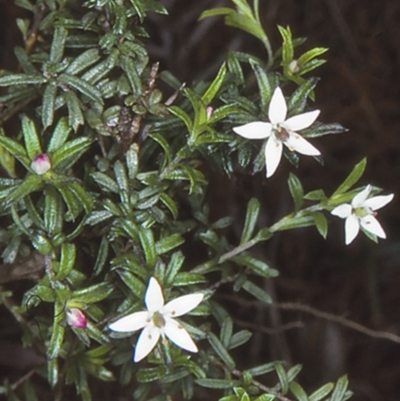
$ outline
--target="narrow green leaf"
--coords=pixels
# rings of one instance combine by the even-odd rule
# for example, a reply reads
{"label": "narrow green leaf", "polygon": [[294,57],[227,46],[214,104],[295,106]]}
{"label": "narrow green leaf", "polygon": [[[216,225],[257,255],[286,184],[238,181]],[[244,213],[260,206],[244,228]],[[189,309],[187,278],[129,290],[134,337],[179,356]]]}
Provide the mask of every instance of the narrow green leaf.
{"label": "narrow green leaf", "polygon": [[169,286],[173,285],[176,277],[184,262],[185,258],[181,251],[178,251],[173,253],[168,264],[165,276],[165,283],[168,287]]}
{"label": "narrow green leaf", "polygon": [[51,137],[47,148],[47,152],[49,153],[53,152],[63,145],[66,141],[71,131],[71,129],[67,122],[67,119],[64,117],[59,120],[59,121],[56,126]]}
{"label": "narrow green leaf", "polygon": [[139,96],[142,92],[142,85],[140,77],[136,68],[135,63],[132,58],[131,58],[127,56],[122,56],[121,59],[121,66],[124,71],[125,72],[130,84],[132,92],[134,96]]}
{"label": "narrow green leaf", "polygon": [[287,65],[293,60],[294,54],[294,49],[292,40],[292,36],[291,32],[290,27],[285,28],[281,26],[278,25],[278,29],[280,33],[283,40],[282,49],[282,65]]}
{"label": "narrow green leaf", "polygon": [[59,75],[58,80],[60,82],[67,85],[71,88],[75,89],[96,103],[103,104],[102,96],[100,91],[95,87],[82,79],[75,76],[68,74],[64,73]]}
{"label": "narrow green leaf", "polygon": [[271,362],[273,363],[269,363],[261,365],[248,369],[247,370],[253,377],[263,375],[267,373],[271,372],[275,370],[275,363]]}
{"label": "narrow green leaf", "polygon": [[67,187],[57,186],[57,189],[61,195],[64,201],[67,206],[69,215],[70,215],[69,219],[73,221],[75,220],[82,210],[82,205],[71,191],[69,191]]}
{"label": "narrow green leaf", "polygon": [[138,174],[139,165],[138,148],[136,144],[132,144],[128,150],[126,154],[126,163],[128,171],[128,176],[131,180],[132,179],[136,178],[137,172]]}
{"label": "narrow green leaf", "polygon": [[345,398],[345,394],[348,386],[348,382],[347,375],[343,375],[345,376],[340,377],[336,384],[330,399],[330,401],[342,401],[348,398]]}
{"label": "narrow green leaf", "polygon": [[255,74],[257,80],[260,96],[261,107],[263,111],[267,111],[270,100],[272,96],[272,89],[267,75],[262,67],[258,64],[252,61],[251,60],[250,64]]}
{"label": "narrow green leaf", "polygon": [[297,176],[296,176],[292,173],[291,172],[289,176],[288,183],[289,189],[294,202],[295,211],[297,212],[301,207],[303,203],[303,201],[304,191],[301,183]]}
{"label": "narrow green leaf", "polygon": [[119,193],[119,189],[117,183],[107,175],[101,172],[95,172],[90,174],[91,176],[96,182],[98,184],[104,189],[107,191],[112,192],[117,194]]}
{"label": "narrow green leaf", "polygon": [[82,204],[83,208],[88,215],[90,213],[93,206],[93,202],[91,198],[82,186],[76,182],[73,182],[69,184],[68,188]]}
{"label": "narrow green leaf", "polygon": [[232,319],[228,316],[226,316],[223,322],[221,329],[220,339],[222,344],[225,349],[228,349],[231,339],[233,332],[233,323]]}
{"label": "narrow green leaf", "polygon": [[15,157],[28,169],[30,165],[30,161],[24,147],[14,140],[5,136],[3,130],[1,130],[0,133],[0,145],[8,152]]}
{"label": "narrow green leaf", "polygon": [[326,397],[332,390],[334,388],[334,384],[332,383],[327,383],[312,393],[309,397],[309,401],[319,401]]}
{"label": "narrow green leaf", "polygon": [[[53,154],[51,159],[53,168],[55,168],[62,163],[68,161],[68,165],[74,164],[77,160],[90,146],[92,142],[91,138],[85,137],[80,137],[65,143],[58,148]],[[65,169],[64,165],[62,170],[66,170]]]}
{"label": "narrow green leaf", "polygon": [[75,92],[71,91],[66,91],[64,95],[67,105],[68,111],[68,125],[73,128],[76,133],[80,125],[84,125],[84,116],[82,110],[82,106]]}
{"label": "narrow green leaf", "polygon": [[115,66],[117,62],[119,54],[119,50],[113,49],[107,59],[101,62],[83,74],[81,77],[83,80],[88,82],[93,85],[102,80]]}
{"label": "narrow green leaf", "polygon": [[128,179],[127,177],[125,168],[123,164],[118,160],[117,160],[114,165],[114,172],[117,183],[119,190],[119,192],[123,192],[127,193],[129,188]]}
{"label": "narrow green leaf", "polygon": [[303,136],[307,138],[313,138],[322,136],[330,134],[338,134],[349,131],[347,129],[341,125],[336,123],[331,123],[333,124],[316,124],[314,125],[316,126],[309,130],[302,132]]}
{"label": "narrow green leaf", "polygon": [[206,10],[202,12],[199,18],[199,20],[209,17],[215,16],[226,15],[231,13],[235,11],[231,8],[213,8],[215,9]]}
{"label": "narrow green leaf", "polygon": [[46,86],[45,90],[43,94],[43,98],[41,112],[42,122],[44,129],[52,125],[54,117],[54,113],[55,99],[57,92],[57,86],[55,82],[51,80]]}
{"label": "narrow green leaf", "polygon": [[42,154],[42,150],[39,138],[36,129],[35,125],[32,120],[30,120],[27,116],[23,115],[21,119],[22,126],[22,130],[24,138],[25,145],[28,156],[32,161],[36,155]]}
{"label": "narrow green leaf", "polygon": [[47,361],[47,379],[52,388],[54,388],[58,382],[59,376],[58,362],[57,359],[55,359]]}
{"label": "narrow green leaf", "polygon": [[42,84],[46,82],[46,80],[43,76],[39,75],[17,74],[9,74],[11,75],[7,75],[0,77],[0,87],[5,87],[17,85],[38,85]]}
{"label": "narrow green leaf", "polygon": [[163,135],[156,133],[152,133],[148,135],[151,138],[161,146],[164,151],[165,155],[165,160],[163,164],[163,169],[167,166],[168,166],[171,161],[171,150],[168,142]]}
{"label": "narrow green leaf", "polygon": [[78,74],[98,61],[100,58],[99,52],[97,48],[93,48],[85,51],[73,60],[65,71],[67,73],[72,75],[76,75]]}
{"label": "narrow green leaf", "polygon": [[55,28],[51,47],[49,61],[50,59],[50,62],[55,64],[59,63],[62,59],[64,51],[65,44],[68,33],[68,31],[63,27],[60,26]]}
{"label": "narrow green leaf", "polygon": [[104,283],[95,284],[86,288],[78,290],[73,291],[70,299],[76,302],[89,303],[93,303],[98,302],[108,297],[113,291],[115,287],[111,283],[103,282]]}
{"label": "narrow green leaf", "polygon": [[146,262],[147,266],[152,267],[155,265],[157,258],[156,248],[152,231],[149,229],[141,228],[139,231],[139,237],[142,248],[144,252]]}
{"label": "narrow green leaf", "polygon": [[29,58],[25,51],[20,47],[18,46],[14,48],[14,52],[17,58],[19,63],[23,70],[27,75],[36,75],[38,74],[36,69],[29,59]]}
{"label": "narrow green leaf", "polygon": [[227,64],[223,63],[218,72],[217,75],[213,81],[209,86],[206,91],[202,96],[201,99],[204,105],[208,106],[214,98],[220,89],[225,79],[226,73],[227,72],[226,65]]}
{"label": "narrow green leaf", "polygon": [[299,401],[309,401],[309,399],[307,396],[307,394],[301,386],[301,385],[296,382],[291,382],[289,386],[290,390],[297,399]]}
{"label": "narrow green leaf", "polygon": [[183,110],[177,106],[170,106],[168,109],[171,113],[180,119],[185,125],[189,133],[192,132],[193,126],[192,120],[191,119],[189,115]]}
{"label": "narrow green leaf", "polygon": [[64,339],[64,327],[60,325],[64,315],[64,306],[60,301],[56,301],[54,305],[54,314],[51,339],[47,348],[47,355],[50,360],[55,359],[58,355],[61,349],[62,344]]}
{"label": "narrow green leaf", "polygon": [[32,175],[28,175],[28,176],[21,185],[20,185],[11,192],[10,192],[5,201],[5,205],[8,206],[17,201],[23,198],[29,194],[38,190],[42,187],[43,184],[41,176]]}
{"label": "narrow green leaf", "polygon": [[165,254],[166,253],[179,246],[185,242],[185,241],[181,236],[181,235],[176,233],[166,237],[161,238],[155,245],[157,255]]}
{"label": "narrow green leaf", "polygon": [[197,379],[196,378],[195,383],[202,387],[210,388],[215,389],[231,389],[236,386],[240,385],[240,382],[236,380],[216,379],[206,378],[204,379]]}
{"label": "narrow green leaf", "polygon": [[327,220],[323,214],[319,212],[315,212],[314,214],[313,212],[313,216],[316,227],[320,235],[325,239],[326,239],[328,231],[328,225]]}
{"label": "narrow green leaf", "polygon": [[61,255],[60,262],[56,276],[56,280],[62,280],[66,278],[74,267],[76,255],[76,248],[74,244],[63,243],[61,246]]}
{"label": "narrow green leaf", "polygon": [[241,237],[240,244],[246,243],[252,238],[257,222],[260,209],[260,203],[256,198],[252,198],[249,202],[247,208],[245,223]]}
{"label": "narrow green leaf", "polygon": [[62,232],[63,220],[62,205],[59,193],[58,193],[54,187],[49,186],[45,192],[44,220],[45,229],[50,236],[53,236],[58,233]]}
{"label": "narrow green leaf", "polygon": [[303,84],[298,87],[291,96],[288,101],[288,109],[291,115],[296,115],[303,112],[306,105],[308,96],[310,95],[316,86],[320,78],[310,78]]}
{"label": "narrow green leaf", "polygon": [[360,178],[363,174],[366,167],[367,160],[364,158],[357,164],[355,166],[352,171],[348,176],[332,195],[331,198],[333,198],[336,196],[343,194],[351,188]]}
{"label": "narrow green leaf", "polygon": [[100,244],[97,254],[97,256],[93,270],[93,275],[96,276],[100,274],[106,264],[108,255],[109,247],[109,242],[107,236],[108,235],[103,235]]}
{"label": "narrow green leaf", "polygon": [[272,303],[272,300],[270,296],[262,289],[250,281],[247,280],[243,285],[242,288],[259,300],[262,302],[267,303],[267,304]]}
{"label": "narrow green leaf", "polygon": [[246,330],[242,330],[232,335],[230,343],[229,346],[229,350],[236,348],[244,344],[251,338],[252,334],[250,331]]}
{"label": "narrow green leaf", "polygon": [[310,61],[315,58],[325,53],[330,49],[327,48],[317,47],[312,49],[311,49],[301,55],[297,60],[300,66],[303,66]]}
{"label": "narrow green leaf", "polygon": [[134,295],[138,297],[138,299],[143,299],[142,297],[146,289],[145,285],[130,271],[126,270],[118,269],[117,272],[121,279],[131,291]]}
{"label": "narrow green leaf", "polygon": [[159,193],[159,198],[162,203],[166,206],[171,213],[174,219],[176,219],[178,216],[178,208],[174,200],[168,195],[164,192],[160,194]]}
{"label": "narrow green leaf", "polygon": [[261,26],[257,23],[248,17],[238,13],[234,12],[229,14],[225,17],[225,23],[230,26],[236,27],[247,32],[256,37],[262,41],[265,39],[265,34]]}
{"label": "narrow green leaf", "polygon": [[278,376],[282,393],[285,394],[288,392],[289,386],[289,382],[287,374],[283,366],[279,363],[275,363],[275,370]]}

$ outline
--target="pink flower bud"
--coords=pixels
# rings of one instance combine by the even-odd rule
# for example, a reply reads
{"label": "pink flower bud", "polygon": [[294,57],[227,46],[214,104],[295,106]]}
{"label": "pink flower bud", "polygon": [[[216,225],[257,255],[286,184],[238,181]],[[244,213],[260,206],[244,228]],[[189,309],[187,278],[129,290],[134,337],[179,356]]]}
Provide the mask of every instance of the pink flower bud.
{"label": "pink flower bud", "polygon": [[210,119],[213,113],[213,108],[212,106],[208,106],[206,109],[207,117],[207,119]]}
{"label": "pink flower bud", "polygon": [[51,163],[49,157],[45,154],[40,154],[36,156],[35,157],[30,166],[33,171],[37,174],[39,175],[43,175],[44,174],[51,169]]}
{"label": "pink flower bud", "polygon": [[71,327],[81,329],[86,329],[87,325],[87,321],[86,317],[83,312],[79,309],[75,308],[71,308],[71,309],[67,311],[67,322]]}

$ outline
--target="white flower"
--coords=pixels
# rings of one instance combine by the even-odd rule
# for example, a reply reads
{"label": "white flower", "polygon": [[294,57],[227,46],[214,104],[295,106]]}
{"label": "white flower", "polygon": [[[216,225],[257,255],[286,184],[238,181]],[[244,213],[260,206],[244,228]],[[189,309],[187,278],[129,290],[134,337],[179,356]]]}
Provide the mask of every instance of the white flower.
{"label": "white flower", "polygon": [[369,184],[364,190],[359,193],[352,199],[351,204],[343,204],[338,206],[331,211],[332,214],[344,219],[346,219],[345,224],[345,241],[346,245],[350,244],[357,235],[360,229],[360,225],[364,229],[380,238],[386,238],[386,235],[380,224],[375,217],[376,213],[374,211],[379,209],[386,205],[393,199],[394,195],[378,196],[367,199],[372,189]]}
{"label": "white flower", "polygon": [[134,357],[134,362],[138,362],[148,355],[153,349],[157,343],[160,337],[164,338],[166,336],[175,344],[181,348],[193,352],[198,352],[197,347],[188,333],[174,318],[185,314],[199,305],[203,298],[203,294],[198,293],[181,296],[171,301],[164,305],[164,300],[161,287],[155,278],[151,276],[145,295],[145,303],[147,311],[136,312],[126,316],[109,325],[111,330],[119,332],[129,332],[143,329],[140,335],[136,345]]}
{"label": "white flower", "polygon": [[305,139],[296,132],[297,131],[307,128],[313,124],[320,112],[319,110],[308,112],[291,117],[286,120],[287,110],[287,105],[281,89],[277,87],[274,92],[269,107],[268,114],[270,122],[260,122],[262,121],[253,122],[237,127],[232,130],[239,135],[248,139],[262,139],[269,138],[265,147],[266,173],[267,178],[273,175],[280,161],[282,155],[283,145],[287,146],[290,151],[296,151],[302,154],[314,156],[320,155],[320,152]]}

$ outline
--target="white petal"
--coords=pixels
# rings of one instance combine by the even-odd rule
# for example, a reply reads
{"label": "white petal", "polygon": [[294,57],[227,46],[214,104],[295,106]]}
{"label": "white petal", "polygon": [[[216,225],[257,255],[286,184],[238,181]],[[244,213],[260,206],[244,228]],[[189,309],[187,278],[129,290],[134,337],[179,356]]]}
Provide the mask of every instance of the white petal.
{"label": "white petal", "polygon": [[268,114],[270,120],[272,124],[279,124],[285,121],[286,116],[287,112],[287,107],[285,99],[281,90],[278,86],[274,92],[270,102]]}
{"label": "white petal", "polygon": [[136,344],[134,358],[134,362],[138,362],[148,355],[152,351],[159,339],[160,335],[160,330],[152,324],[148,324],[142,331]]}
{"label": "white petal", "polygon": [[346,218],[345,225],[345,241],[346,245],[350,244],[358,234],[360,227],[360,223],[358,217],[352,214]]}
{"label": "white petal", "polygon": [[198,350],[196,345],[193,341],[188,332],[175,320],[170,318],[166,318],[166,324],[164,328],[164,331],[168,338],[175,344],[181,348],[193,352],[197,352]]}
{"label": "white petal", "polygon": [[364,229],[381,238],[386,238],[386,235],[380,224],[376,218],[372,215],[368,215],[362,218],[361,219],[361,225]]}
{"label": "white petal", "polygon": [[283,146],[281,141],[276,139],[274,135],[272,135],[267,142],[265,149],[266,170],[266,174],[267,178],[271,177],[273,175],[277,168],[281,159]]}
{"label": "white petal", "polygon": [[167,303],[160,311],[161,314],[166,315],[170,317],[176,317],[181,316],[185,314],[198,306],[203,299],[204,295],[200,293],[190,294],[179,297]]}
{"label": "white petal", "polygon": [[331,215],[332,214],[341,218],[346,218],[351,215],[352,211],[352,209],[351,205],[347,204],[343,204],[338,206],[331,211]]}
{"label": "white petal", "polygon": [[367,184],[366,188],[356,195],[353,199],[351,203],[354,208],[362,207],[363,206],[371,191],[371,186]]}
{"label": "white petal", "polygon": [[145,303],[147,308],[149,312],[155,312],[160,310],[164,304],[164,300],[161,287],[160,286],[156,278],[152,277],[151,277],[149,281],[148,287],[145,296]]}
{"label": "white petal", "polygon": [[309,155],[314,156],[320,155],[320,151],[317,149],[312,145],[305,139],[303,137],[296,133],[290,133],[288,139],[283,143],[291,150],[293,150],[305,155]]}
{"label": "white petal", "polygon": [[308,112],[291,117],[288,119],[282,124],[281,125],[285,128],[292,131],[298,131],[307,128],[313,124],[317,118],[320,113],[320,110],[313,110],[315,111]]}
{"label": "white petal", "polygon": [[271,133],[272,129],[272,125],[269,123],[259,121],[261,122],[252,122],[238,127],[234,127],[233,130],[236,134],[248,139],[263,139],[269,137]]}
{"label": "white petal", "polygon": [[373,210],[377,210],[383,207],[387,204],[393,199],[394,195],[395,194],[389,194],[391,195],[381,196],[377,196],[366,200],[365,203],[366,206]]}
{"label": "white petal", "polygon": [[146,311],[141,311],[143,312],[138,312],[130,314],[108,325],[111,330],[119,332],[130,332],[138,330],[144,327],[148,322],[150,318],[150,314]]}

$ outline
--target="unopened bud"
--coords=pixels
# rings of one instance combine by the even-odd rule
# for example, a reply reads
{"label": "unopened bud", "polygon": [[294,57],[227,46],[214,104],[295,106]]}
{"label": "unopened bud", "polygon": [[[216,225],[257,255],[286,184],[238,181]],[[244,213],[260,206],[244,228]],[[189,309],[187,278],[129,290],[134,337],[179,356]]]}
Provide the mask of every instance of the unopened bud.
{"label": "unopened bud", "polygon": [[45,174],[45,173],[51,169],[51,163],[49,157],[45,154],[38,154],[33,160],[30,166],[31,168],[36,174],[41,175]]}
{"label": "unopened bud", "polygon": [[298,61],[298,60],[295,59],[291,61],[288,66],[289,71],[294,74],[300,71],[300,65]]}
{"label": "unopened bud", "polygon": [[207,119],[210,119],[213,113],[213,108],[212,106],[208,106],[206,109],[207,117]]}
{"label": "unopened bud", "polygon": [[71,327],[79,329],[86,329],[87,325],[87,321],[86,317],[83,312],[79,309],[75,308],[71,308],[71,309],[67,311],[67,322]]}

